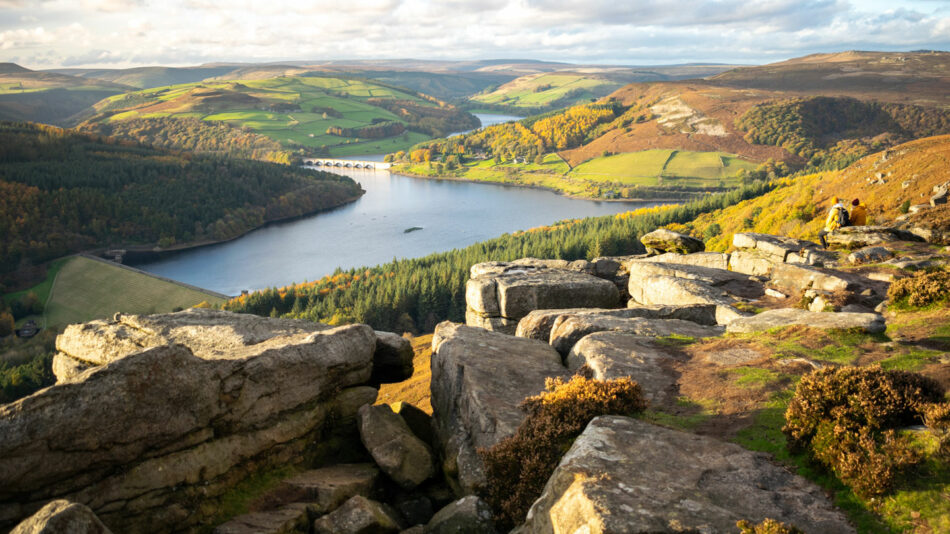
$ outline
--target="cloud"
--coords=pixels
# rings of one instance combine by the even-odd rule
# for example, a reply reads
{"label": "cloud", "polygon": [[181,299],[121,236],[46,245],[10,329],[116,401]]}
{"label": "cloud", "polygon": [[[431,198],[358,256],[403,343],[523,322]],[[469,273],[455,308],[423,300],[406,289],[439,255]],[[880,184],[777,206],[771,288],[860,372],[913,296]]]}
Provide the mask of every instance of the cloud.
{"label": "cloud", "polygon": [[[948,46],[950,22],[939,3],[922,0],[870,0],[850,3],[843,0],[641,0],[633,3],[620,0],[440,0],[355,0],[342,7],[337,1],[239,0],[223,3],[210,0],[31,0],[2,0],[38,20],[4,19],[0,31],[0,62],[13,57],[30,57],[46,66],[93,64],[124,66],[144,63],[178,65],[191,62],[403,58],[464,59],[487,58],[531,58],[589,63],[671,63],[695,61],[766,62],[815,52],[848,49],[942,48]],[[81,30],[68,28],[79,22]]]}

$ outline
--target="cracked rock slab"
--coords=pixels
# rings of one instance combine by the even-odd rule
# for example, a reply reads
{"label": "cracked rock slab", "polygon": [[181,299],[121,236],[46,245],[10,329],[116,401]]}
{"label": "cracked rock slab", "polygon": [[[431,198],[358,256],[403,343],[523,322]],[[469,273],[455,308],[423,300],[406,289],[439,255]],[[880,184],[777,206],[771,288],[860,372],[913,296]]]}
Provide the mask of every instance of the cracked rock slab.
{"label": "cracked rock slab", "polygon": [[830,503],[820,488],[772,463],[767,455],[748,451],[738,446],[711,438],[669,429],[622,416],[602,416],[593,420],[565,455],[547,483],[541,496],[531,507],[525,523],[514,532],[522,534],[594,532],[636,534],[676,532],[732,533],[736,531],[736,522],[744,519],[757,523],[767,518],[794,525],[806,532],[853,533],[853,529],[843,514]]}
{"label": "cracked rock slab", "polygon": [[726,330],[730,333],[751,333],[794,325],[811,327],[825,330],[840,329],[856,329],[870,333],[881,333],[885,331],[886,326],[884,317],[876,313],[828,312],[816,312],[799,309],[785,308],[766,311],[753,316],[736,319],[727,326]]}

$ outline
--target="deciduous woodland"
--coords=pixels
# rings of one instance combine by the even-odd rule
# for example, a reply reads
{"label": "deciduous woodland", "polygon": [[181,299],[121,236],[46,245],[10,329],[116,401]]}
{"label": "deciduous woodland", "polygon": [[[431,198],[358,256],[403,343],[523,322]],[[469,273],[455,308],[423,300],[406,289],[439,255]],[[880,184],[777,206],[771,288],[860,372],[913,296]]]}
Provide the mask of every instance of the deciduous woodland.
{"label": "deciduous woodland", "polygon": [[358,184],[348,177],[269,163],[169,151],[101,137],[79,134],[53,127],[22,123],[0,123],[0,163],[3,167],[0,185],[0,273],[7,277],[14,270],[89,248],[139,244],[167,247],[176,244],[227,240],[271,221],[298,216],[333,207],[358,198],[362,193]]}

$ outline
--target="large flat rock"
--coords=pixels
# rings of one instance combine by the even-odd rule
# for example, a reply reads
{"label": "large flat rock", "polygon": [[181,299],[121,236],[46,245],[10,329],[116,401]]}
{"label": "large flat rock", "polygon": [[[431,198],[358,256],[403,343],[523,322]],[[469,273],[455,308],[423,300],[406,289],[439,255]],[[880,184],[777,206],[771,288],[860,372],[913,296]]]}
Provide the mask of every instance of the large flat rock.
{"label": "large flat rock", "polygon": [[831,292],[847,290],[853,286],[848,279],[831,270],[802,265],[782,263],[773,265],[771,276],[771,284],[788,292],[797,293],[809,289],[817,289]]}
{"label": "large flat rock", "polygon": [[654,338],[659,337],[668,337],[674,335],[695,338],[715,337],[723,333],[723,327],[704,326],[688,321],[676,319],[648,319],[640,317],[630,318],[591,314],[587,315],[562,316],[556,320],[552,328],[549,342],[560,354],[566,356],[580,339],[595,332],[608,331],[624,332],[631,335]]}
{"label": "large flat rock", "polygon": [[603,416],[593,420],[562,459],[540,497],[529,510],[526,523],[515,531],[522,534],[594,532],[636,534],[676,532],[733,533],[737,531],[736,522],[744,519],[757,523],[769,518],[794,525],[806,532],[825,533],[854,533],[845,516],[830,503],[820,488],[776,465],[764,454],[750,452],[736,445],[649,424],[639,420],[618,416]]}
{"label": "large flat rock", "polygon": [[[619,304],[621,294],[613,282],[583,272],[515,264],[495,265],[490,269],[484,268],[480,264],[472,267],[472,273],[481,273],[466,283],[466,306],[473,318],[466,322],[474,323],[479,322],[478,326],[494,326],[483,319],[498,317],[512,322],[512,333],[517,321],[533,310],[572,307],[616,308]],[[482,321],[475,321],[474,316],[481,317]]]}
{"label": "large flat rock", "polygon": [[688,265],[725,270],[728,268],[729,254],[716,252],[696,252],[688,254],[666,253],[654,256],[649,256],[645,258],[629,258],[632,259],[642,259],[642,261],[675,264]]}
{"label": "large flat rock", "polygon": [[790,326],[804,326],[826,330],[837,329],[857,329],[870,333],[880,333],[885,331],[886,325],[883,316],[875,313],[827,312],[815,312],[799,309],[786,308],[766,311],[756,315],[738,319],[730,323],[727,327],[727,332],[734,333],[749,333]]}
{"label": "large flat rock", "polygon": [[676,376],[670,366],[676,360],[663,347],[656,344],[649,338],[633,335],[620,331],[602,331],[585,336],[573,346],[566,360],[568,368],[575,372],[585,365],[592,371],[594,380],[606,380],[629,377],[638,382],[645,397],[651,404],[662,403],[667,400],[670,390],[676,383]]}
{"label": "large flat rock", "polygon": [[380,471],[375,465],[364,463],[357,464],[339,464],[305,471],[282,481],[279,493],[293,496],[294,501],[305,502],[319,512],[324,513],[331,511],[353,496],[359,495],[371,498],[376,487]]}
{"label": "large flat rock", "polygon": [[899,228],[882,226],[851,226],[837,229],[826,236],[827,244],[831,247],[850,249],[857,249],[875,245],[879,245],[895,241],[925,241],[920,237],[910,232]]}
{"label": "large flat rock", "polygon": [[819,245],[813,242],[781,236],[748,232],[746,233],[736,233],[733,237],[733,245],[736,249],[753,250],[778,262],[785,262],[790,254],[795,254],[808,249],[818,249]]}
{"label": "large flat rock", "polygon": [[[353,416],[348,398],[361,403],[375,399],[375,389],[348,387],[365,383],[371,375],[376,336],[370,326],[356,325],[292,334],[293,343],[281,346],[262,338],[256,326],[243,333],[211,323],[212,332],[231,331],[218,338],[257,340],[266,347],[220,357],[198,357],[183,343],[147,348],[113,359],[67,381],[0,408],[0,517],[15,518],[30,514],[50,499],[65,496],[90,506],[113,531],[133,531],[147,524],[151,532],[162,532],[203,521],[190,507],[208,496],[215,496],[254,469],[279,464],[299,464],[324,452],[339,439],[337,430],[323,427],[332,412],[339,421]],[[114,339],[115,332],[99,323],[85,330],[88,345],[97,345],[91,332],[101,328],[105,339]],[[200,340],[202,327],[191,325],[187,338]],[[153,326],[156,320],[144,317],[136,324]],[[128,323],[118,323],[123,332],[131,329]],[[252,325],[257,316],[241,317]],[[212,352],[206,341],[194,342]]]}
{"label": "large flat rock", "polygon": [[551,329],[560,317],[580,315],[595,315],[628,318],[639,317],[653,319],[680,319],[704,325],[716,325],[715,306],[711,305],[700,304],[673,306],[647,305],[639,305],[631,302],[626,309],[576,308],[552,310],[537,310],[533,311],[519,321],[515,335],[549,342]]}

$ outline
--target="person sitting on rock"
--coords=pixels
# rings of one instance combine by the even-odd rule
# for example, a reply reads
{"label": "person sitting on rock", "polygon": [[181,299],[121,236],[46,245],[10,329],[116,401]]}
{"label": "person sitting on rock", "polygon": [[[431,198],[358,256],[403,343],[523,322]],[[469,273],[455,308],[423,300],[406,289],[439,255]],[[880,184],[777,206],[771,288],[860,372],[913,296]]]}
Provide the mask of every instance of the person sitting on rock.
{"label": "person sitting on rock", "polygon": [[861,203],[856,197],[852,202],[852,206],[849,217],[849,222],[851,226],[865,226],[867,223],[867,213],[866,206]]}
{"label": "person sitting on rock", "polygon": [[832,205],[825,223],[823,230],[818,233],[819,240],[824,248],[828,248],[825,238],[826,235],[841,227],[849,226],[849,217],[848,212],[844,206],[840,201],[838,197],[832,197]]}

